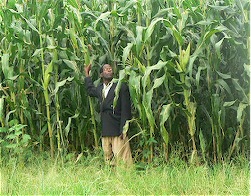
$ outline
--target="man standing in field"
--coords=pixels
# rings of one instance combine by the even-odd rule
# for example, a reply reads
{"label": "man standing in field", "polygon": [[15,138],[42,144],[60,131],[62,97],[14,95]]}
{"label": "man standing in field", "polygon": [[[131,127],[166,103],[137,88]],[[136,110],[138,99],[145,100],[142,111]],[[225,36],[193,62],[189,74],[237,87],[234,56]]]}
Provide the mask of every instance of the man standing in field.
{"label": "man standing in field", "polygon": [[113,107],[113,103],[115,96],[115,90],[117,83],[113,83],[113,70],[110,64],[104,64],[100,69],[100,75],[102,82],[96,88],[94,85],[92,80],[90,76],[91,64],[85,67],[85,85],[87,89],[87,93],[91,96],[99,99],[100,106],[101,122],[102,147],[104,152],[104,156],[105,160],[108,164],[115,165],[114,160],[118,161],[122,161],[128,165],[131,165],[133,162],[129,143],[128,138],[123,132],[123,128],[127,120],[131,120],[131,102],[130,98],[129,89],[126,84],[122,84],[121,87],[118,98],[115,108]]}

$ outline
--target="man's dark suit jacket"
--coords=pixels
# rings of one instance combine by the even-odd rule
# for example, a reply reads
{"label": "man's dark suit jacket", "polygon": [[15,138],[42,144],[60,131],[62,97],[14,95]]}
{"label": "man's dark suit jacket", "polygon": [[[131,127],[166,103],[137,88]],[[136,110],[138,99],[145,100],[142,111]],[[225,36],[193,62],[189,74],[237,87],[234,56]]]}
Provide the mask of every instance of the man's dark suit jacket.
{"label": "man's dark suit jacket", "polygon": [[113,101],[115,97],[115,89],[117,84],[115,83],[114,82],[108,93],[106,98],[103,99],[102,93],[103,87],[103,83],[100,84],[96,87],[95,87],[91,78],[92,77],[86,77],[85,80],[85,84],[87,89],[87,93],[91,96],[93,97],[97,97],[99,99],[100,107],[101,119],[102,133],[101,133],[103,137],[108,136],[117,136],[121,135],[124,126],[126,121],[127,120],[131,119],[131,103],[129,89],[127,85],[123,83],[122,83],[117,102],[116,106],[113,110]]}

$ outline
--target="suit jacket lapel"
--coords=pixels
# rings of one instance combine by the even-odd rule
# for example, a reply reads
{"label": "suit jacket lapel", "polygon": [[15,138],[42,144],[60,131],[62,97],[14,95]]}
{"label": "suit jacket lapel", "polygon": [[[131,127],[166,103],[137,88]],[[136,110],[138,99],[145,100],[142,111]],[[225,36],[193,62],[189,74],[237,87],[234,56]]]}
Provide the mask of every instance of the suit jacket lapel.
{"label": "suit jacket lapel", "polygon": [[104,102],[108,102],[112,99],[114,99],[114,92],[116,87],[116,83],[113,83],[112,86],[109,91],[106,98],[105,97]]}
{"label": "suit jacket lapel", "polygon": [[100,99],[101,103],[103,98],[102,96],[103,84],[103,83],[99,84],[97,88],[98,90],[99,101]]}

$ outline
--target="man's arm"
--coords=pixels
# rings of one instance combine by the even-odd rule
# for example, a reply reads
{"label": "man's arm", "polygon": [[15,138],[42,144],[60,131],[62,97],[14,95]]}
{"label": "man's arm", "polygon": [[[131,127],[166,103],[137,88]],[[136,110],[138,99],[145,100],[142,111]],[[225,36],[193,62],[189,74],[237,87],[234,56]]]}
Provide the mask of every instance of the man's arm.
{"label": "man's arm", "polygon": [[90,72],[92,65],[90,64],[84,67],[85,75],[86,77],[90,77]]}
{"label": "man's arm", "polygon": [[91,64],[90,64],[86,66],[85,65],[84,71],[85,69],[85,84],[87,91],[88,95],[94,97],[98,97],[98,94],[97,89],[94,85],[92,80],[90,76]]}
{"label": "man's arm", "polygon": [[131,111],[131,100],[128,86],[126,84],[122,84],[120,92],[121,100],[121,114],[120,129],[121,133],[123,132],[123,128],[127,120],[130,120],[132,116]]}

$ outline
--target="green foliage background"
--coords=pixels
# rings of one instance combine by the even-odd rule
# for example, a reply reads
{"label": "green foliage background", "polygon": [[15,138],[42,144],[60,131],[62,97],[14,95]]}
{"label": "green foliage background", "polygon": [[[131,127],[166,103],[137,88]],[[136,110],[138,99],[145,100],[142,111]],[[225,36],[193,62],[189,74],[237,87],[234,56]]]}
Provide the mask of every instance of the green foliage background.
{"label": "green foliage background", "polygon": [[92,76],[98,83],[98,70],[103,63],[110,63],[114,68],[119,82],[125,81],[129,84],[133,105],[133,119],[130,123],[129,135],[135,161],[152,161],[154,157],[163,157],[168,159],[170,152],[179,146],[181,157],[192,160],[198,159],[216,162],[240,154],[249,154],[249,116],[250,39],[250,2],[246,0],[228,0],[222,1],[210,0],[132,0],[128,1],[78,0],[5,0],[0,3],[0,138],[1,152],[2,156],[14,156],[29,152],[41,152],[50,150],[51,156],[58,154],[63,156],[70,152],[84,152],[98,147],[100,138],[98,109],[96,100],[88,97],[83,82],[83,69],[85,64],[93,63]]}

